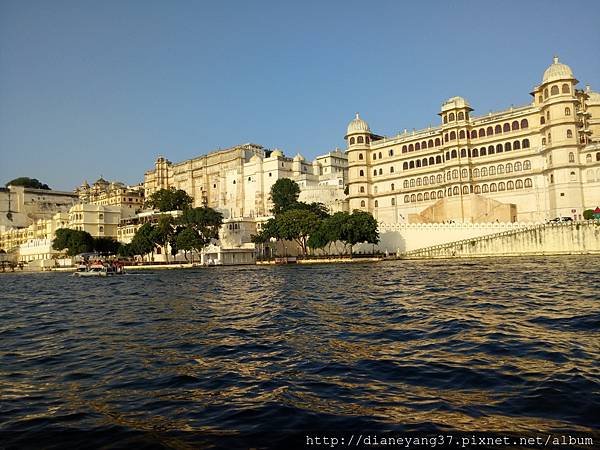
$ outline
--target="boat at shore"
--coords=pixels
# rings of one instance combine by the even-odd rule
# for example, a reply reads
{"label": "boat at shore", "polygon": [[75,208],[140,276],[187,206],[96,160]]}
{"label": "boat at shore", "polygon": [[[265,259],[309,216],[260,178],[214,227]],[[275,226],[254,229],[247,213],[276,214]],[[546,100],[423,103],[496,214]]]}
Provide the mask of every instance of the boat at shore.
{"label": "boat at shore", "polygon": [[94,263],[89,265],[83,264],[78,265],[76,272],[73,273],[73,276],[82,277],[105,277],[124,274],[123,266],[119,265],[111,265],[100,263]]}

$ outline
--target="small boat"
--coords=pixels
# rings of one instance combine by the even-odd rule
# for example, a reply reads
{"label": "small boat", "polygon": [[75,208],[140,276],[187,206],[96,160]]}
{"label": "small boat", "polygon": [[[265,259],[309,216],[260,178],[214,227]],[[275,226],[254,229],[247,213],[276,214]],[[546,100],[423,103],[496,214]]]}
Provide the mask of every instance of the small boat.
{"label": "small boat", "polygon": [[121,266],[114,267],[116,266],[105,265],[100,263],[95,263],[88,266],[83,264],[78,265],[77,271],[73,273],[73,276],[82,277],[104,277],[116,275],[120,275],[124,273]]}

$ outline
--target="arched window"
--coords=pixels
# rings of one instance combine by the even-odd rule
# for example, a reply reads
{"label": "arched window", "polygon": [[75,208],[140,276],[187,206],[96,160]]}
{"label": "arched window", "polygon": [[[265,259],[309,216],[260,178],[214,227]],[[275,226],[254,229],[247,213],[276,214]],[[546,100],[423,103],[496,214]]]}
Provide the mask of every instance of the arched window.
{"label": "arched window", "polygon": [[441,145],[441,143],[440,138],[436,138],[435,141],[435,145],[437,146]]}
{"label": "arched window", "polygon": [[[508,181],[507,184],[507,190],[514,190],[514,182],[512,181]],[[521,186],[522,188],[522,184],[521,182]]]}
{"label": "arched window", "polygon": [[573,136],[572,130],[568,129],[566,135],[567,133],[567,138],[572,138]]}
{"label": "arched window", "polygon": [[545,118],[546,117],[542,116],[540,118],[540,125],[544,125],[545,123]]}
{"label": "arched window", "polygon": [[444,191],[442,190],[438,190],[437,193],[437,198],[439,199],[443,198],[444,195]]}
{"label": "arched window", "polygon": [[520,149],[521,145],[520,147],[520,142],[518,141],[514,141],[513,144],[513,149],[516,150]]}
{"label": "arched window", "polygon": [[436,199],[436,192],[434,191],[432,191],[430,195],[430,198],[433,199],[431,200]]}
{"label": "arched window", "polygon": [[359,190],[360,192],[361,193],[365,193],[365,189],[364,186],[361,186]]}
{"label": "arched window", "polygon": [[477,132],[476,130],[472,130],[471,133],[471,138],[473,139],[477,138]]}
{"label": "arched window", "polygon": [[504,166],[501,164],[497,166],[497,173],[499,174],[503,174],[504,172]]}
{"label": "arched window", "polygon": [[376,176],[377,174],[377,172],[376,168],[373,172],[373,175]]}
{"label": "arched window", "polygon": [[554,183],[554,176],[552,173],[550,176],[550,183]]}
{"label": "arched window", "polygon": [[367,143],[367,145],[370,141],[368,136],[366,136],[365,139],[365,143]]}
{"label": "arched window", "polygon": [[462,148],[464,149],[461,149],[460,156],[461,154],[461,158],[465,158],[467,155],[466,149]]}
{"label": "arched window", "polygon": [[475,194],[479,194],[481,193],[481,189],[479,185],[478,185],[474,187],[474,192]]}
{"label": "arched window", "polygon": [[395,189],[395,185],[393,182],[391,185],[391,191],[394,191]]}
{"label": "arched window", "polygon": [[352,137],[350,139],[350,145],[354,145],[355,143],[355,139],[356,138]]}
{"label": "arched window", "polygon": [[473,169],[473,177],[475,178],[479,177],[480,172],[478,168],[474,168],[476,169]]}
{"label": "arched window", "polygon": [[472,155],[473,157],[477,157],[479,156],[479,152],[477,148],[476,148],[472,150]]}
{"label": "arched window", "polygon": [[495,166],[490,166],[489,169],[489,175],[495,175],[496,171]]}
{"label": "arched window", "polygon": [[575,161],[574,153],[573,152],[569,152],[568,159],[569,159],[569,163],[574,163]]}
{"label": "arched window", "polygon": [[566,83],[562,85],[562,92],[563,94],[567,94],[570,93],[570,89],[568,83],[567,85]]}
{"label": "arched window", "polygon": [[449,122],[450,121],[454,121],[455,119],[455,115],[454,113],[450,113],[448,117]]}
{"label": "arched window", "polygon": [[445,155],[446,161],[450,160],[450,152],[447,151]]}
{"label": "arched window", "polygon": [[458,170],[456,169],[455,168],[452,172],[452,178],[454,179],[458,179]]}
{"label": "arched window", "polygon": [[431,175],[429,179],[430,180],[430,184],[434,184],[435,182],[435,176],[433,175]]}
{"label": "arched window", "polygon": [[415,167],[414,161],[410,161],[409,164],[409,169],[414,169]]}
{"label": "arched window", "polygon": [[433,145],[433,141],[431,138],[428,142],[428,147],[431,147],[429,148],[433,147],[434,143]]}
{"label": "arched window", "polygon": [[381,167],[379,170],[379,175],[383,175],[383,170]]}
{"label": "arched window", "polygon": [[427,192],[425,192],[423,196],[424,201],[425,200],[429,200],[429,193]]}
{"label": "arched window", "polygon": [[421,149],[420,143],[417,142],[415,145],[415,151],[417,151]]}
{"label": "arched window", "polygon": [[495,133],[499,133],[501,132],[501,128],[500,125],[497,125],[494,130],[491,126],[487,128],[487,135],[490,136],[494,134],[495,131]]}
{"label": "arched window", "polygon": [[497,185],[495,183],[491,183],[490,186],[490,192],[496,192],[497,190]]}
{"label": "arched window", "polygon": [[485,183],[482,187],[482,193],[487,193],[488,191],[488,185],[486,184]]}
{"label": "arched window", "polygon": [[528,128],[528,120],[526,119],[522,119],[520,124],[520,128],[523,129]]}
{"label": "arched window", "polygon": [[358,136],[357,139],[357,143],[364,143],[364,139],[363,136]]}
{"label": "arched window", "polygon": [[359,171],[359,176],[363,177],[364,175],[364,171],[362,170]]}
{"label": "arched window", "polygon": [[505,191],[506,189],[505,184],[504,182],[500,182],[498,185],[498,190],[501,191]]}
{"label": "arched window", "polygon": [[571,109],[568,107],[566,107],[565,110],[565,116],[570,116],[571,114]]}
{"label": "arched window", "polygon": [[573,170],[571,173],[570,171],[570,180],[572,181],[576,181],[576,174]]}
{"label": "arched window", "polygon": [[372,157],[373,160],[377,160],[377,155],[374,151]]}
{"label": "arched window", "polygon": [[462,111],[458,113],[458,120],[463,120],[465,119],[464,112],[462,112]]}
{"label": "arched window", "polygon": [[411,196],[411,202],[415,202],[416,200],[416,196],[417,195],[413,194]]}
{"label": "arched window", "polygon": [[379,152],[378,154],[378,158],[381,159],[382,159],[382,152]]}
{"label": "arched window", "polygon": [[509,132],[511,129],[510,124],[506,123],[503,126],[503,131],[505,132]]}
{"label": "arched window", "polygon": [[408,170],[408,164],[409,163],[405,162],[403,164],[403,170]]}
{"label": "arched window", "polygon": [[435,160],[433,156],[431,156],[428,161],[429,163],[429,165],[433,165],[435,164]]}
{"label": "arched window", "polygon": [[532,186],[532,180],[530,178],[526,178],[524,184],[525,188],[531,188]]}
{"label": "arched window", "polygon": [[549,95],[547,87],[545,90],[544,88],[544,99],[547,99]]}
{"label": "arched window", "polygon": [[455,131],[451,131],[450,134],[450,140],[455,140],[456,138],[456,133]]}
{"label": "arched window", "polygon": [[495,154],[495,149],[493,145],[490,145],[488,148],[488,155],[492,155]]}
{"label": "arched window", "polygon": [[463,194],[469,194],[469,187],[467,186],[463,186],[462,190],[463,192]]}
{"label": "arched window", "polygon": [[596,155],[596,161],[600,161],[600,152],[597,152]]}
{"label": "arched window", "polygon": [[360,204],[360,206],[364,208],[365,206],[365,202],[363,199]]}
{"label": "arched window", "polygon": [[487,155],[487,151],[485,147],[482,147],[480,150],[480,156],[485,156]]}
{"label": "arched window", "polygon": [[510,142],[506,142],[504,146],[504,150],[506,151],[510,151],[512,150],[512,146]]}
{"label": "arched window", "polygon": [[448,119],[447,115],[444,115],[443,118],[443,123],[446,124],[448,123]]}
{"label": "arched window", "polygon": [[391,206],[395,206],[395,198],[392,198],[391,201]]}
{"label": "arched window", "polygon": [[417,201],[422,201],[423,199],[423,195],[424,194],[420,193],[417,196]]}
{"label": "arched window", "polygon": [[404,188],[408,188],[409,186],[409,182],[408,180],[404,180],[403,185]]}
{"label": "arched window", "polygon": [[511,125],[511,129],[514,131],[519,129],[519,122],[517,121],[513,121]]}
{"label": "arched window", "polygon": [[459,139],[464,139],[465,137],[465,132],[464,130],[460,130],[459,135]]}
{"label": "arched window", "polygon": [[550,90],[551,95],[557,95],[559,94],[559,90],[558,86],[555,85],[551,87],[551,92]]}
{"label": "arched window", "polygon": [[546,113],[546,120],[550,120],[550,110],[547,110]]}
{"label": "arched window", "polygon": [[496,147],[496,153],[501,153],[503,152],[503,148],[502,144],[497,144]]}
{"label": "arched window", "polygon": [[522,170],[522,163],[520,162],[516,162],[514,165],[514,171],[517,172]]}
{"label": "arched window", "polygon": [[416,160],[416,167],[419,168],[421,167],[421,162],[420,160]]}
{"label": "arched window", "polygon": [[592,156],[591,154],[587,154],[586,157],[586,163],[591,163],[592,161]]}
{"label": "arched window", "polygon": [[393,149],[390,149],[388,152],[388,154],[390,157],[394,155],[394,153]]}
{"label": "arched window", "polygon": [[404,198],[404,203],[409,203],[410,199],[411,198],[407,195],[405,195]]}
{"label": "arched window", "polygon": [[484,129],[482,128],[483,129],[479,129],[479,137],[485,137],[486,133]]}
{"label": "arched window", "polygon": [[456,185],[453,189],[453,195],[458,195],[460,192],[458,185],[457,187]]}
{"label": "arched window", "polygon": [[421,144],[421,148],[424,149],[428,148],[427,147],[427,141],[423,141]]}
{"label": "arched window", "polygon": [[378,206],[378,200],[375,200],[374,203],[374,207],[377,208]]}
{"label": "arched window", "polygon": [[410,187],[415,187],[415,181],[416,180],[412,179],[410,181]]}
{"label": "arched window", "polygon": [[436,164],[440,164],[442,163],[442,159],[440,155],[439,155],[437,156],[436,157]]}
{"label": "arched window", "polygon": [[529,160],[525,160],[523,163],[523,169],[526,170],[530,170],[531,168],[531,162]]}
{"label": "arched window", "polygon": [[402,147],[402,153],[406,153],[407,151],[407,147],[408,146],[404,145]]}
{"label": "arched window", "polygon": [[500,134],[502,132],[502,128],[499,124],[495,126],[494,130],[495,134]]}
{"label": "arched window", "polygon": [[528,148],[529,148],[530,145],[529,140],[530,139],[524,139],[522,142],[522,147],[523,149]]}
{"label": "arched window", "polygon": [[468,170],[465,168],[464,167],[461,171],[461,177],[464,179],[468,178]]}
{"label": "arched window", "polygon": [[414,147],[413,144],[409,144],[408,149],[409,152],[413,152],[414,151]]}
{"label": "arched window", "polygon": [[443,179],[442,175],[440,174],[438,174],[436,178],[436,180],[438,184],[441,183],[442,183]]}
{"label": "arched window", "polygon": [[451,159],[453,159],[457,158],[457,153],[456,149],[455,149],[451,151]]}
{"label": "arched window", "polygon": [[427,158],[423,158],[422,161],[422,166],[425,167],[428,165],[428,160]]}
{"label": "arched window", "polygon": [[487,176],[487,169],[488,168],[484,167],[482,168],[481,169],[481,176],[483,177]]}
{"label": "arched window", "polygon": [[359,160],[363,160],[364,158],[363,159],[363,154],[361,153],[359,153]]}
{"label": "arched window", "polygon": [[392,165],[390,168],[390,173],[394,173],[394,168]]}

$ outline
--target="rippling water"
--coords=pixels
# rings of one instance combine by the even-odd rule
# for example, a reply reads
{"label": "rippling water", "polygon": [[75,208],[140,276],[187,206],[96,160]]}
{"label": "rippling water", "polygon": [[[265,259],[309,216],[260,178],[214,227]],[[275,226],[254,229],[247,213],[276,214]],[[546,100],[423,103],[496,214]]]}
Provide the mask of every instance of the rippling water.
{"label": "rippling water", "polygon": [[0,274],[0,448],[97,448],[285,448],[289,433],[311,430],[354,431],[364,430],[395,431],[565,431],[593,432],[600,428],[600,257],[493,259],[462,261],[409,261],[350,265],[216,268],[136,273],[109,279],[73,278],[66,274]]}

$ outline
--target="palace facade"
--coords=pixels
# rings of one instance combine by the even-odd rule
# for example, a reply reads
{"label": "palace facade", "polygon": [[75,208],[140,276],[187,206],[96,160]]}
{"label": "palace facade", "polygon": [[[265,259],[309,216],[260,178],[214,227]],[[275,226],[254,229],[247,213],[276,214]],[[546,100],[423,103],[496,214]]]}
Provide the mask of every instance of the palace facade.
{"label": "palace facade", "polygon": [[544,73],[540,85],[533,87],[531,104],[481,116],[474,116],[470,105],[463,97],[453,97],[444,103],[439,114],[441,123],[437,127],[385,137],[372,133],[368,124],[357,115],[349,124],[345,138],[347,142],[349,208],[369,211],[382,223],[483,222],[541,221],[558,217],[581,219],[584,209],[595,209],[600,203],[600,94],[589,89],[579,90],[572,70],[556,58]]}

